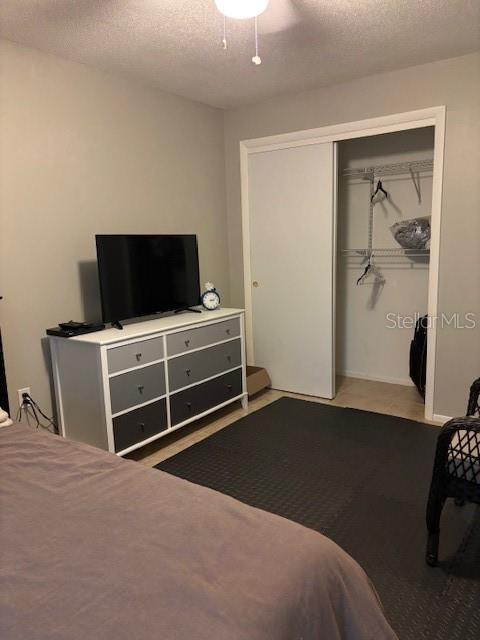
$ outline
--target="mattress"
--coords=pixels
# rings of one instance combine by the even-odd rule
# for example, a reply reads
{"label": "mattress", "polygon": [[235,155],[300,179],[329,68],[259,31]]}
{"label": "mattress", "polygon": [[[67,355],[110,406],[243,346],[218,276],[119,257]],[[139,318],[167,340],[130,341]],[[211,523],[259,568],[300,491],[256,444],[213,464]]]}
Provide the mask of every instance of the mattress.
{"label": "mattress", "polygon": [[19,425],[0,429],[1,500],[0,507],[0,575],[1,589],[0,636],[4,640],[193,640],[388,640],[397,638],[384,617],[376,592],[361,567],[330,539],[290,521],[243,504],[225,495],[91,447]]}

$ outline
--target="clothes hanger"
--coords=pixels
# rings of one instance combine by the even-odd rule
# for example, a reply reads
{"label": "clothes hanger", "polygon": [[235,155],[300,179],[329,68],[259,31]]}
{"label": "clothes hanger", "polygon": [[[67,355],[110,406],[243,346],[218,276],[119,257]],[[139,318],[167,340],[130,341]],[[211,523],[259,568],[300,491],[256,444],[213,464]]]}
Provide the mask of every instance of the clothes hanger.
{"label": "clothes hanger", "polygon": [[417,195],[419,205],[422,201],[420,183],[420,175],[418,172],[416,176],[412,168],[410,167],[409,169],[411,178]]}
{"label": "clothes hanger", "polygon": [[[364,271],[357,281],[357,285],[376,284],[384,284],[386,281],[384,277],[379,268],[375,265],[373,252],[369,254],[368,259],[367,265],[365,267]],[[369,280],[370,275],[374,277],[373,280]]]}
{"label": "clothes hanger", "polygon": [[384,194],[386,198],[388,198],[388,194],[386,190],[383,188],[382,181],[379,179],[375,190],[371,197],[371,203],[375,197],[380,190],[383,194]]}
{"label": "clothes hanger", "polygon": [[369,256],[367,264],[363,272],[359,278],[357,280],[356,284],[358,285],[363,284],[363,281],[367,276],[371,268],[371,256]]}
{"label": "clothes hanger", "polygon": [[[382,182],[379,178],[375,191],[373,191],[374,179],[373,174],[370,181],[370,190],[371,196],[370,200],[369,213],[368,247],[367,252],[367,263],[362,274],[357,280],[357,285],[374,284],[384,284],[386,281],[379,268],[375,265],[374,258],[374,252],[372,248],[373,240],[374,209],[374,205],[373,201],[377,193],[380,191],[388,198],[388,193],[383,187]],[[373,276],[373,280],[369,280],[369,276]]]}

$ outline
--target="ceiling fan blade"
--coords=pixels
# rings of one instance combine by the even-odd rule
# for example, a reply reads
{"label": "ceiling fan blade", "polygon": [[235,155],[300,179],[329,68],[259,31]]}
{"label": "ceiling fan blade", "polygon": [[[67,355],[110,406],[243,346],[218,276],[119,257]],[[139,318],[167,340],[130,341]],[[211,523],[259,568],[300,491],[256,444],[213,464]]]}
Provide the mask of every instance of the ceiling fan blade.
{"label": "ceiling fan blade", "polygon": [[293,4],[292,0],[270,0],[266,9],[258,18],[258,28],[259,32],[265,34],[285,31],[296,25],[301,19],[300,13],[297,7]]}

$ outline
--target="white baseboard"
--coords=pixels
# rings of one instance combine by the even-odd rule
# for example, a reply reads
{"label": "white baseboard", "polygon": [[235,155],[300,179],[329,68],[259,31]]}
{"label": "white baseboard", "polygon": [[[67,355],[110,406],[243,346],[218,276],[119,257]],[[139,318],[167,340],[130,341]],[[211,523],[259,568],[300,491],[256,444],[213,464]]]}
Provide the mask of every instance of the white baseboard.
{"label": "white baseboard", "polygon": [[414,386],[413,382],[408,378],[395,378],[383,376],[373,375],[358,372],[346,371],[344,372],[337,372],[337,375],[354,378],[363,379],[371,381],[382,382],[393,384],[396,384],[404,386]]}
{"label": "white baseboard", "polygon": [[449,416],[447,416],[439,414],[433,414],[432,419],[433,422],[436,422],[440,424],[443,424],[450,420],[452,418]]}

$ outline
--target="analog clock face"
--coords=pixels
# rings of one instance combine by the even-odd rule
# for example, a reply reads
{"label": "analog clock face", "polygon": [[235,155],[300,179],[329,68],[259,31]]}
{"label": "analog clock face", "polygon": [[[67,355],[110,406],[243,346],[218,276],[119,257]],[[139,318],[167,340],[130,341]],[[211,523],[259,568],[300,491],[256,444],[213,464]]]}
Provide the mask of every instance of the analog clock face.
{"label": "analog clock face", "polygon": [[219,295],[214,291],[207,291],[202,298],[202,303],[206,309],[210,310],[214,310],[219,306],[220,300]]}

